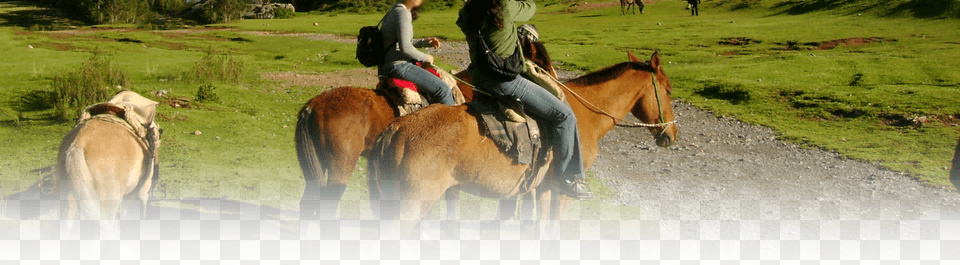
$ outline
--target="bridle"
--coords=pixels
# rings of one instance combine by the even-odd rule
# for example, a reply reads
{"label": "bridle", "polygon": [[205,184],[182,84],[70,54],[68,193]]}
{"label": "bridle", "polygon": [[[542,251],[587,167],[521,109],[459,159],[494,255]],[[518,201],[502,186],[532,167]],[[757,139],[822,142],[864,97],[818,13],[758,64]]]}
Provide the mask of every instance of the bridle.
{"label": "bridle", "polygon": [[651,72],[652,81],[654,86],[655,95],[659,114],[660,123],[627,122],[612,115],[600,108],[592,104],[577,93],[555,78],[551,76],[554,81],[561,84],[562,87],[573,95],[579,100],[594,111],[600,113],[613,119],[616,126],[632,128],[642,127],[645,128],[649,128],[666,127],[677,122],[676,117],[675,119],[666,123],[663,115],[662,104],[660,100],[658,83],[656,79],[656,72]]}

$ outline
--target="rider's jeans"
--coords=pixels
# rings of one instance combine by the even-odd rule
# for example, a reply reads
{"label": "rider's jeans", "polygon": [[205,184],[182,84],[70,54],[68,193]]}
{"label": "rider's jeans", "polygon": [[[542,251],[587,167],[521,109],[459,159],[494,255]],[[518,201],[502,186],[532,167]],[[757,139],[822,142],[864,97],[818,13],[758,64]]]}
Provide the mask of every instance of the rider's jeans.
{"label": "rider's jeans", "polygon": [[582,156],[580,148],[580,138],[576,118],[571,108],[545,89],[526,79],[519,76],[511,81],[477,80],[478,89],[503,96],[511,96],[519,99],[525,113],[547,126],[543,126],[545,133],[551,133],[549,139],[553,139],[554,157],[552,166],[560,179],[569,180],[585,177]]}
{"label": "rider's jeans", "polygon": [[455,102],[452,95],[451,88],[438,77],[432,73],[410,62],[396,62],[394,63],[385,63],[379,70],[379,74],[389,77],[402,79],[414,83],[417,87],[418,92],[426,97],[430,103],[440,103],[453,106]]}

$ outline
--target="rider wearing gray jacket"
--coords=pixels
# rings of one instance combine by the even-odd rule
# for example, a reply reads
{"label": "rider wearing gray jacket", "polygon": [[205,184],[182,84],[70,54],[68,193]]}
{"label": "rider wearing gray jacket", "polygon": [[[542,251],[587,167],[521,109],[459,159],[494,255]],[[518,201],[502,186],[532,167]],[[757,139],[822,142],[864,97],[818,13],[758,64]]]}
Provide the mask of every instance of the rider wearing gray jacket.
{"label": "rider wearing gray jacket", "polygon": [[414,64],[418,62],[431,65],[434,61],[433,56],[420,51],[415,48],[428,46],[439,47],[439,41],[435,38],[413,40],[413,28],[412,23],[417,17],[417,11],[422,4],[424,0],[399,0],[388,12],[383,21],[381,28],[385,52],[383,65],[379,66],[378,75],[411,81],[417,86],[418,92],[424,95],[432,103],[440,103],[448,105],[455,105],[450,87],[435,75]]}

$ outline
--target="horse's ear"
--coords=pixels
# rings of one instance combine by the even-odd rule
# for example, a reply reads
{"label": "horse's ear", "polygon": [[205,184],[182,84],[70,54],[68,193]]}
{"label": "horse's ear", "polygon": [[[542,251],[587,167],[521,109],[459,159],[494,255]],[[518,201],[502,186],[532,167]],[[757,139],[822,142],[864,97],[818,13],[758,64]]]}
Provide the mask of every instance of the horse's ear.
{"label": "horse's ear", "polygon": [[642,62],[639,59],[630,52],[628,50],[628,57],[631,62]]}
{"label": "horse's ear", "polygon": [[656,52],[654,52],[650,60],[650,64],[655,70],[659,70],[660,68],[661,62],[660,58],[659,53],[657,50]]}

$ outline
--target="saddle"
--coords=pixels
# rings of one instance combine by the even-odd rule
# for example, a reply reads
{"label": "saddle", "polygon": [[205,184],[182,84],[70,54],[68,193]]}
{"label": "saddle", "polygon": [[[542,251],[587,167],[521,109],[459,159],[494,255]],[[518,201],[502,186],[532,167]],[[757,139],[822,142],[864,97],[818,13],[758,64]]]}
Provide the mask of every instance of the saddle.
{"label": "saddle", "polygon": [[495,98],[491,96],[477,93],[473,102],[465,103],[468,107],[476,112],[481,133],[492,139],[505,155],[513,159],[516,163],[530,165],[527,171],[519,184],[521,193],[524,193],[537,186],[543,179],[546,168],[542,166],[550,159],[550,153],[542,147],[542,140],[539,125],[534,119],[521,118],[518,122],[516,117],[509,117],[517,114],[508,114],[508,110],[515,110],[522,114],[522,107],[517,99],[511,97]]}
{"label": "saddle", "polygon": [[[418,110],[426,106],[428,101],[424,96],[415,91],[415,85],[411,82],[404,80],[392,78],[387,78],[381,77],[376,89],[386,97],[391,106],[392,106],[397,117],[403,116]],[[414,88],[404,86],[407,83]]]}
{"label": "saddle", "polygon": [[[419,93],[415,84],[411,81],[395,78],[380,76],[380,80],[376,89],[383,93],[394,108],[394,110],[398,117],[413,112],[429,105],[428,100],[423,95]],[[458,88],[457,82],[453,75],[444,71],[433,68],[424,68],[428,71],[440,78],[450,88],[456,104],[464,104],[465,98]],[[418,61],[416,66],[422,66]]]}

